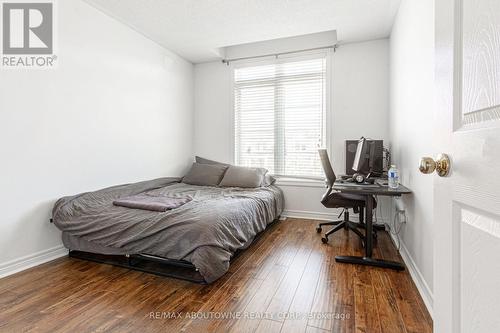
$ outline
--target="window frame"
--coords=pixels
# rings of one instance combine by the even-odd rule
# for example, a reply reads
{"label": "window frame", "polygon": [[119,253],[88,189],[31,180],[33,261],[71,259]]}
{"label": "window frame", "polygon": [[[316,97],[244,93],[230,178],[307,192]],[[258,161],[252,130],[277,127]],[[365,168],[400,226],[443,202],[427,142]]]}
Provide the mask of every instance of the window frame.
{"label": "window frame", "polygon": [[[330,156],[332,156],[332,148],[331,139],[333,134],[332,125],[333,120],[332,103],[333,86],[332,82],[333,74],[333,56],[335,52],[332,48],[328,48],[321,50],[309,51],[263,58],[243,60],[229,63],[230,71],[230,97],[231,115],[230,119],[231,123],[231,163],[236,165],[236,133],[235,86],[235,70],[240,68],[264,65],[275,64],[278,62],[290,62],[318,58],[324,55],[326,62],[326,77],[325,88],[326,94],[325,99],[324,122],[323,134],[326,148]],[[303,176],[283,175],[271,174],[278,179],[278,185],[281,182],[291,185],[295,183],[300,186],[301,180],[308,182],[323,180],[323,177],[311,176]]]}

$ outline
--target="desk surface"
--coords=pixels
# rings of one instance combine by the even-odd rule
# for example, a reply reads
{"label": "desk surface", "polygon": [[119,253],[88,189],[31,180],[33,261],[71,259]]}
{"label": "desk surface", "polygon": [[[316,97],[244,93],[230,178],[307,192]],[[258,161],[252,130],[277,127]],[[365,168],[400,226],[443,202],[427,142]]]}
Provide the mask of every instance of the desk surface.
{"label": "desk surface", "polygon": [[333,190],[339,191],[345,193],[368,195],[396,196],[400,196],[404,194],[408,194],[412,191],[406,187],[402,185],[395,189],[390,188],[387,186],[380,185],[376,186],[372,185],[361,185],[363,184],[353,186],[352,184],[347,185],[340,183],[335,182],[333,186]]}

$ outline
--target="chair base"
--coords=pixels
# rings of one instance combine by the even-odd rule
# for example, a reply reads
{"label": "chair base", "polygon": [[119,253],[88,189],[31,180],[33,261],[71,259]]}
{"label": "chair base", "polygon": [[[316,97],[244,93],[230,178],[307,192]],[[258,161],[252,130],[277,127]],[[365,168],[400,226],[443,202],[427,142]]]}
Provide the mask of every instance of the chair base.
{"label": "chair base", "polygon": [[[349,213],[347,209],[348,208],[344,208],[344,219],[342,220],[334,221],[319,223],[316,229],[317,233],[322,233],[322,226],[335,226],[333,229],[326,233],[322,240],[324,244],[328,243],[328,236],[343,228],[352,231],[359,236],[362,242],[363,247],[365,246],[366,236],[357,229],[362,229],[366,230],[366,225],[363,221],[363,215],[361,210],[360,214],[360,218],[361,222],[357,223],[353,222],[349,220]],[[373,238],[377,240],[377,231],[385,230],[385,225],[373,225]]]}
{"label": "chair base", "polygon": [[[343,216],[344,214],[344,219],[342,220],[327,222],[320,223],[316,229],[317,233],[322,233],[322,226],[336,226],[332,230],[328,231],[322,239],[322,241],[324,244],[328,243],[328,236],[334,233],[343,228],[347,230],[353,231],[360,239],[364,248],[367,237],[357,229],[365,229],[366,227],[364,223],[362,222],[363,220],[362,214],[360,214],[361,223],[355,223],[349,220],[349,213],[347,209],[348,208],[344,208]],[[374,230],[373,234],[376,239],[376,231]]]}
{"label": "chair base", "polygon": [[321,226],[326,225],[333,225],[335,226],[332,230],[328,231],[322,239],[323,244],[324,243],[328,243],[328,237],[332,234],[336,232],[341,229],[351,230],[353,232],[359,237],[362,242],[363,248],[365,244],[365,235],[358,230],[359,229],[365,229],[363,228],[365,227],[358,223],[354,223],[354,222],[347,220],[348,221],[344,220],[345,221],[337,221],[322,223],[316,229],[319,234],[322,230]]}
{"label": "chair base", "polygon": [[335,259],[337,262],[364,265],[378,267],[391,269],[399,271],[403,271],[406,267],[404,265],[398,262],[375,259],[366,257],[350,256],[336,256]]}
{"label": "chair base", "polygon": [[322,227],[325,226],[336,226],[344,222],[345,221],[339,220],[337,221],[332,221],[321,223],[318,224],[318,227],[316,227],[316,231],[317,233],[321,233],[322,231]]}

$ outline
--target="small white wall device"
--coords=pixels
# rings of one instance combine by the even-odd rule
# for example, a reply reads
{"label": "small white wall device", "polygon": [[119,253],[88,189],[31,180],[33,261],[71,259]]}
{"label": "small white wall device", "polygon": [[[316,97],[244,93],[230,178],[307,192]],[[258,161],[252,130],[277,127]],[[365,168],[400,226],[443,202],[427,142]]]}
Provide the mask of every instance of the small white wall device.
{"label": "small white wall device", "polygon": [[405,206],[403,200],[399,197],[395,197],[394,199],[396,211],[400,213],[406,212],[405,211]]}
{"label": "small white wall device", "polygon": [[396,216],[399,221],[399,223],[406,223],[406,211],[405,205],[403,201],[400,197],[394,197],[394,200],[396,212],[395,218],[396,218]]}

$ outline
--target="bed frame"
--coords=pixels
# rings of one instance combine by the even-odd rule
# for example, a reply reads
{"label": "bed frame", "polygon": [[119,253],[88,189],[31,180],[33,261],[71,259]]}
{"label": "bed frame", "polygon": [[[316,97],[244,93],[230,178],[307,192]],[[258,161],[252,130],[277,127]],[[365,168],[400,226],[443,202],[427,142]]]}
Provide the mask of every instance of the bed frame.
{"label": "bed frame", "polygon": [[[87,252],[74,250],[69,250],[69,257],[85,260],[117,266],[129,269],[188,281],[200,284],[206,284],[206,282],[197,269],[193,264],[187,261],[166,258],[145,254],[117,255],[107,255]],[[266,229],[256,235],[252,243],[253,243],[270,227],[276,224],[280,219],[279,215],[276,219],[267,225]],[[237,250],[232,257],[231,261],[234,259],[245,250]]]}
{"label": "bed frame", "polygon": [[69,250],[69,257],[117,266],[133,270],[169,277],[185,280],[196,283],[205,284],[205,281],[194,265],[187,261],[164,258],[145,254],[123,255],[106,255],[74,250]]}

